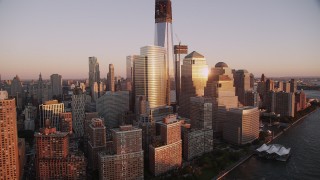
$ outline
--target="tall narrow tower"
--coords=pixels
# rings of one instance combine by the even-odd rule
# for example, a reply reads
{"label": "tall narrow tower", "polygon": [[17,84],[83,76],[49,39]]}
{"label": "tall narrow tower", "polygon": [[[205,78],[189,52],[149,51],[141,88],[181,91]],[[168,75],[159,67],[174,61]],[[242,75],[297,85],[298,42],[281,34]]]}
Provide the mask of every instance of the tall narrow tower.
{"label": "tall narrow tower", "polygon": [[[170,95],[171,89],[174,93],[175,89],[175,83],[170,84],[170,80],[174,81],[174,69],[173,48],[172,26],[172,15],[171,0],[155,0],[155,45],[158,46],[164,47],[166,50],[167,64],[167,68],[168,78],[167,83],[168,83],[166,95],[167,97],[167,104],[170,105],[172,101],[173,102],[177,102],[175,98],[170,98]],[[172,86],[169,85],[171,84]]]}

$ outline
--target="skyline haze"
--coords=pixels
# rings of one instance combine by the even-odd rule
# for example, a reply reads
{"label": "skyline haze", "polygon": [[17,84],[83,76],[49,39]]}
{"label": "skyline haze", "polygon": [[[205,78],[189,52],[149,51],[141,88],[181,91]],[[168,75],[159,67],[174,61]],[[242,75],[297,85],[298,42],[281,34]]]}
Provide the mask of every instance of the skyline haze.
{"label": "skyline haze", "polygon": [[[98,1],[92,2],[82,1],[41,1],[31,0],[26,2],[0,1],[0,22],[1,26],[0,35],[0,73],[2,79],[12,79],[17,73],[21,79],[37,79],[40,71],[44,79],[49,79],[50,74],[59,73],[63,79],[80,78],[88,78],[88,57],[94,56],[98,58],[102,78],[107,78],[108,64],[114,64],[115,75],[125,76],[126,55],[139,54],[140,47],[153,44],[155,28],[154,21],[154,1]],[[182,1],[176,0],[172,2],[174,42],[178,44],[179,40],[189,46],[189,52],[197,51],[205,56],[210,68],[220,61],[226,62],[232,69],[246,69],[257,77],[264,73],[267,77],[280,76],[320,76],[319,68],[320,64],[320,4],[318,0],[309,1],[285,0],[280,2],[275,0],[258,2],[252,0],[227,2],[204,0],[200,2],[188,0]]]}

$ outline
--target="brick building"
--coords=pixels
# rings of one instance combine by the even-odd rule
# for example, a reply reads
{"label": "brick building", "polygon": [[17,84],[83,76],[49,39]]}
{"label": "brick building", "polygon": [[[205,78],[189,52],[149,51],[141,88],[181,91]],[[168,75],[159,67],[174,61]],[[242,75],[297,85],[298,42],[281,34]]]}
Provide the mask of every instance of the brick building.
{"label": "brick building", "polygon": [[177,120],[176,115],[169,115],[163,119],[163,122],[159,122],[156,124],[160,125],[161,138],[160,141],[156,141],[151,145],[149,147],[149,170],[156,176],[166,172],[173,169],[180,167],[182,162],[182,151],[181,128],[181,121]]}
{"label": "brick building", "polygon": [[126,126],[120,126],[120,128],[111,129],[112,135],[113,147],[111,152],[104,152],[99,154],[99,175],[100,179],[117,180],[129,180],[144,179],[144,163],[142,145],[142,130],[137,128],[132,127],[130,124]]}
{"label": "brick building", "polygon": [[40,129],[40,132],[35,134],[36,148],[36,178],[39,179],[86,179],[86,160],[83,154],[73,154],[69,153],[69,139],[68,132],[62,132],[56,131],[56,128],[50,127],[50,123],[48,119],[46,122],[46,128]]}

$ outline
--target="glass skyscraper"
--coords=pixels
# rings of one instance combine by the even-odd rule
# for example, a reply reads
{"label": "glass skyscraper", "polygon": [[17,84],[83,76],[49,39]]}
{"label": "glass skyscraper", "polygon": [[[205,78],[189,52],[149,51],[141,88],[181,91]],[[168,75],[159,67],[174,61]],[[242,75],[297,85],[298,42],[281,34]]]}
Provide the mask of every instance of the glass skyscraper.
{"label": "glass skyscraper", "polygon": [[140,58],[134,62],[135,69],[134,73],[134,77],[135,95],[142,95],[146,96],[148,103],[149,101],[150,108],[155,108],[160,106],[164,106],[168,103],[167,94],[168,86],[167,79],[168,81],[166,51],[165,47],[155,46],[146,46],[141,48],[140,54]]}

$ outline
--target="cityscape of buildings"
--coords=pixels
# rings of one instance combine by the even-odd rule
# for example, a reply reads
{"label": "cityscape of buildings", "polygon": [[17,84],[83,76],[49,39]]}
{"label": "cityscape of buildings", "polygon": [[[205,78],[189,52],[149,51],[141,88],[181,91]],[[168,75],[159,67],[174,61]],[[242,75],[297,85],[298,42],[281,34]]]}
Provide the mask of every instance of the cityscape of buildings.
{"label": "cityscape of buildings", "polygon": [[[155,34],[154,45],[141,46],[139,55],[129,55],[122,60],[126,62],[126,77],[117,77],[113,63],[103,69],[109,70],[106,78],[101,77],[98,57],[88,57],[88,77],[84,80],[64,80],[63,75],[52,74],[49,80],[44,80],[41,73],[37,81],[22,81],[18,75],[11,80],[0,80],[0,179],[141,179],[145,179],[146,172],[154,176],[159,176],[180,168],[194,159],[212,151],[217,143],[222,141],[235,146],[241,146],[252,143],[259,138],[261,116],[266,115],[282,117],[294,117],[296,113],[307,108],[308,104],[305,93],[297,88],[297,80],[293,78],[288,81],[276,81],[263,75],[258,77],[244,69],[235,70],[224,62],[216,62],[215,67],[209,67],[205,56],[196,51],[189,52],[188,45],[173,45],[172,9],[170,0],[155,0]],[[18,137],[18,132],[32,132],[34,139],[30,141]]]}

